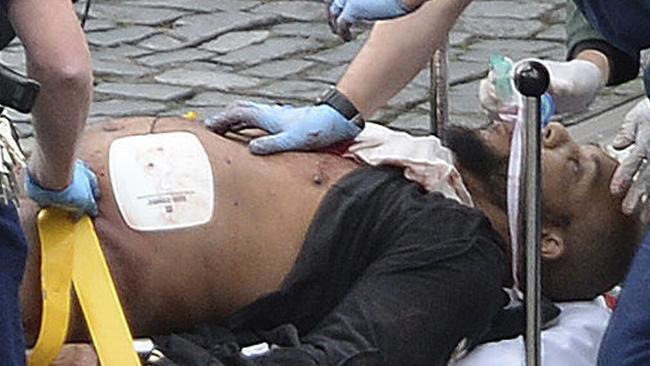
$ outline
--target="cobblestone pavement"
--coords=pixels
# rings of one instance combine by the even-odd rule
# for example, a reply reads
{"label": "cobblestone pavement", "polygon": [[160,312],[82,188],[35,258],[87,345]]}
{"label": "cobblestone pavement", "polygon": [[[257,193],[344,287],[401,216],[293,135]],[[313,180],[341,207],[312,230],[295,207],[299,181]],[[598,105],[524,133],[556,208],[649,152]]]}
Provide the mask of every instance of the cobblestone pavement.
{"label": "cobblestone pavement", "polygon": [[[96,87],[90,122],[95,123],[114,117],[136,115],[181,115],[190,110],[195,111],[203,118],[215,113],[234,100],[242,99],[299,104],[309,103],[329,84],[334,84],[366,39],[369,28],[361,29],[353,42],[344,44],[329,32],[325,17],[325,5],[320,0],[97,0],[93,4],[86,29],[93,56]],[[496,51],[516,59],[528,56],[557,59],[564,59],[564,29],[565,5],[563,0],[499,0],[495,1],[475,1],[466,11],[450,35],[450,119],[452,123],[473,126],[482,125],[486,121],[478,102],[478,80],[486,74],[488,56]],[[430,126],[428,96],[429,74],[426,68],[398,95],[373,118],[379,122],[418,133],[426,132]],[[638,80],[619,87],[606,89],[587,113],[563,118],[566,124],[578,123],[604,110],[613,108],[642,94],[642,83]],[[0,54],[0,63],[24,71],[23,49],[15,43]],[[27,122],[19,125],[20,134],[28,148],[33,144],[32,128]],[[28,121],[28,116],[19,116],[19,120]]]}

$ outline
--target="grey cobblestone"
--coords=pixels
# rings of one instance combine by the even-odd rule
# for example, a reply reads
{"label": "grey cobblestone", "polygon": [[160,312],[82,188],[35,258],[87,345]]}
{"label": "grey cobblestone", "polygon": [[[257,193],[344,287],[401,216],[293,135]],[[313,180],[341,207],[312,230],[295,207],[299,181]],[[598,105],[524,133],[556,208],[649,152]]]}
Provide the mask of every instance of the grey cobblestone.
{"label": "grey cobblestone", "polygon": [[282,60],[265,63],[259,65],[242,71],[242,74],[266,78],[281,79],[301,72],[313,66],[315,64],[309,61],[292,59],[285,59],[287,60]]}
{"label": "grey cobblestone", "polygon": [[533,54],[537,57],[546,59],[551,52],[557,50],[563,53],[564,47],[559,43],[554,43],[545,41],[517,40],[511,40],[508,42],[503,42],[499,40],[488,40],[468,47],[465,52],[458,55],[457,60],[462,61],[473,62],[487,64],[490,56],[496,53],[507,55],[514,60],[517,60],[528,57]]}
{"label": "grey cobblestone", "polygon": [[450,113],[455,114],[464,114],[481,113],[480,103],[477,92],[479,87],[479,82],[477,81],[454,86],[449,89],[449,98],[450,102],[449,105]]}
{"label": "grey cobblestone", "polygon": [[538,19],[554,7],[553,5],[541,2],[527,2],[505,1],[477,1],[468,6],[463,15],[467,17],[491,18],[499,18],[523,20]]}
{"label": "grey cobblestone", "polygon": [[143,101],[123,99],[111,99],[113,100],[95,102],[91,107],[90,115],[94,117],[101,116],[119,117],[143,115],[155,115],[165,110],[166,108],[165,104],[157,102]]}
{"label": "grey cobblestone", "polygon": [[451,84],[463,83],[483,77],[487,74],[487,67],[488,63],[487,60],[484,62],[464,62],[462,61],[450,62],[449,67],[449,80]]}
{"label": "grey cobblestone", "polygon": [[321,2],[293,0],[291,1],[280,1],[268,2],[261,5],[254,10],[255,13],[265,14],[269,13],[276,14],[288,19],[304,21],[326,21],[326,10]]}
{"label": "grey cobblestone", "polygon": [[390,100],[387,104],[390,107],[404,109],[408,109],[412,107],[425,101],[428,97],[428,88],[418,86],[414,84],[411,84],[406,87]]}
{"label": "grey cobblestone", "polygon": [[196,45],[213,39],[222,34],[232,31],[243,30],[260,26],[271,24],[278,20],[279,16],[271,14],[263,14],[255,15],[243,12],[235,11],[231,12],[222,12],[211,14],[204,14],[194,15],[182,18],[175,22],[172,32],[177,38],[185,40],[187,45]]}
{"label": "grey cobblestone", "polygon": [[339,45],[304,58],[334,65],[338,65],[344,63],[349,63],[358,52],[363,45],[365,39],[359,38],[351,42]]}
{"label": "grey cobblestone", "polygon": [[114,61],[94,60],[93,65],[95,76],[112,76],[128,78],[136,78],[155,73],[156,70],[147,67],[136,65],[130,63]]}
{"label": "grey cobblestone", "polygon": [[315,40],[302,38],[297,38],[276,38],[270,39],[263,43],[246,47],[235,51],[223,56],[219,56],[213,59],[221,63],[232,65],[241,65],[252,66],[267,61],[283,58],[289,55],[313,50],[318,48],[322,45]]}
{"label": "grey cobblestone", "polygon": [[326,89],[327,85],[315,82],[297,81],[276,81],[264,87],[255,89],[253,94],[266,97],[282,102],[285,99],[301,100],[309,102],[313,101]]}
{"label": "grey cobblestone", "polygon": [[561,41],[565,40],[567,36],[565,28],[563,24],[556,24],[537,34],[536,38],[541,39],[552,40],[557,41]]}
{"label": "grey cobblestone", "polygon": [[192,93],[192,89],[187,87],[180,87],[156,84],[140,84],[118,83],[101,83],[94,88],[96,93],[108,94],[121,97],[140,99],[148,99],[157,101],[168,102],[179,99],[189,97]]}
{"label": "grey cobblestone", "polygon": [[233,91],[243,89],[248,89],[259,86],[261,83],[260,79],[246,76],[240,76],[234,73],[228,73],[213,71],[200,71],[184,69],[173,69],[155,77],[156,81],[167,84],[196,87],[204,87],[221,91]]}
{"label": "grey cobblestone", "polygon": [[518,38],[520,39],[529,38],[538,32],[543,30],[544,26],[542,22],[537,20],[519,20],[511,19],[506,22],[502,19],[486,18],[467,18],[460,19],[456,26],[457,30],[472,34],[477,36],[481,36],[493,38]]}
{"label": "grey cobblestone", "polygon": [[[202,118],[217,113],[229,103],[239,99],[261,102],[280,102],[300,105],[310,103],[326,86],[337,82],[368,36],[368,26],[355,27],[356,41],[344,44],[331,34],[325,18],[325,4],[317,0],[108,0],[94,5],[85,31],[91,48],[97,88],[90,121],[96,123],[112,117],[141,114],[180,115],[194,109]],[[489,54],[499,53],[518,59],[528,57],[563,59],[566,34],[562,23],[566,14],[564,0],[493,0],[473,2],[454,28],[449,37],[450,110],[452,123],[467,126],[479,126],[487,121],[478,104],[478,80],[486,74]],[[430,82],[428,70],[423,70],[406,89],[395,97],[372,118],[380,122],[419,133],[428,129],[428,89]],[[605,89],[589,111],[573,116],[561,116],[565,124],[577,123],[642,93],[642,83],[638,80],[623,86]],[[22,46],[15,42],[0,54],[0,64],[25,72]],[[33,144],[29,124],[18,127],[27,144]],[[19,120],[29,120],[28,115],[15,115]],[[83,2],[76,5],[81,11]]]}
{"label": "grey cobblestone", "polygon": [[162,53],[158,53],[138,58],[137,62],[145,66],[152,67],[170,66],[175,64],[203,60],[207,60],[213,57],[215,53],[197,49],[189,49],[187,50],[180,50]]}
{"label": "grey cobblestone", "polygon": [[110,47],[125,43],[136,42],[159,32],[153,28],[144,26],[131,26],[133,27],[121,28],[98,32],[90,32],[87,37],[90,44],[95,46],[104,47]]}
{"label": "grey cobblestone", "polygon": [[91,32],[104,31],[113,29],[117,27],[116,23],[110,20],[106,19],[88,19],[85,26],[85,32]]}
{"label": "grey cobblestone", "polygon": [[122,61],[148,54],[152,51],[138,47],[130,45],[121,45],[116,47],[103,47],[92,52],[93,59],[112,61]]}
{"label": "grey cobblestone", "polygon": [[149,50],[156,51],[168,51],[177,48],[182,45],[181,41],[175,38],[169,36],[165,34],[159,34],[144,40],[138,44],[138,46]]}
{"label": "grey cobblestone", "polygon": [[472,35],[473,34],[456,31],[452,31],[449,35],[448,40],[450,46],[454,47],[463,46],[469,42],[474,36]]}
{"label": "grey cobblestone", "polygon": [[101,4],[95,4],[91,9],[91,16],[98,18],[107,19],[117,23],[133,24],[137,25],[156,26],[176,20],[185,14],[184,12],[169,9],[151,8],[146,8],[131,6],[125,6]]}
{"label": "grey cobblestone", "polygon": [[262,42],[269,37],[270,33],[269,31],[241,31],[239,32],[231,32],[223,35],[214,40],[200,46],[200,48],[215,52],[220,54],[224,54],[230,52],[258,43]]}
{"label": "grey cobblestone", "polygon": [[128,5],[145,6],[148,8],[163,8],[180,9],[189,11],[209,13],[222,10],[236,11],[252,7],[258,4],[256,1],[235,0],[221,0],[217,1],[211,0],[187,0],[183,1],[171,0],[137,0],[133,1],[127,1],[124,3]]}
{"label": "grey cobblestone", "polygon": [[410,132],[416,135],[426,135],[430,129],[430,120],[428,115],[420,113],[414,112],[411,112],[402,114],[387,125],[389,127],[396,129]]}
{"label": "grey cobblestone", "polygon": [[326,42],[334,43],[338,43],[338,38],[332,34],[328,25],[323,22],[314,23],[298,22],[291,22],[276,25],[271,28],[271,30],[275,35],[292,36],[299,36],[307,38],[311,38]]}
{"label": "grey cobblestone", "polygon": [[195,97],[185,103],[187,106],[194,107],[224,107],[234,102],[242,100],[264,103],[269,101],[269,98],[256,97],[241,95],[230,93],[225,93],[213,91],[205,92],[195,96]]}
{"label": "grey cobblestone", "polygon": [[344,64],[338,66],[322,65],[308,72],[305,77],[306,80],[311,80],[324,82],[334,84],[341,78],[347,68],[348,64]]}

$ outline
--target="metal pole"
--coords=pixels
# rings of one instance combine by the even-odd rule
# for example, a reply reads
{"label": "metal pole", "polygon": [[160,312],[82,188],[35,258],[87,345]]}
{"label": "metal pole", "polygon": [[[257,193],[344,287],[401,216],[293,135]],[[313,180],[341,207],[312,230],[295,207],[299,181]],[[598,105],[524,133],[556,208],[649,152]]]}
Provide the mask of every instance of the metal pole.
{"label": "metal pole", "polygon": [[545,67],[537,62],[529,62],[521,65],[515,71],[515,84],[524,98],[525,133],[524,140],[524,169],[522,174],[524,193],[520,207],[524,219],[523,242],[526,246],[526,292],[525,296],[527,325],[526,330],[526,366],[541,366],[541,255],[540,251],[541,233],[541,201],[542,197],[541,180],[541,97],[548,87],[549,81],[549,74]]}
{"label": "metal pole", "polygon": [[541,160],[539,110],[539,99],[534,97],[525,97],[526,114],[525,143],[525,160],[526,168],[524,172],[525,192],[523,205],[526,227],[524,233],[524,243],[526,243],[526,268],[527,272],[526,287],[527,328],[526,332],[527,350],[526,357],[528,366],[534,366],[541,365],[540,353],[541,335],[541,313],[539,304],[541,299],[541,268],[540,251],[541,229],[541,212],[540,208],[541,192]]}
{"label": "metal pole", "polygon": [[444,129],[448,122],[448,91],[449,87],[448,68],[448,43],[446,39],[434,54],[430,63],[430,86],[429,90],[430,112],[430,133],[444,139],[443,133]]}

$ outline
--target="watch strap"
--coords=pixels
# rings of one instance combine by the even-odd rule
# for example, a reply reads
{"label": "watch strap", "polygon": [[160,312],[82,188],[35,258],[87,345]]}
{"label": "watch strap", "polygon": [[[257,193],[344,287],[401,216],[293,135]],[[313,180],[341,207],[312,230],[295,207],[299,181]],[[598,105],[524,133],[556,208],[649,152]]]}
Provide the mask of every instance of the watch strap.
{"label": "watch strap", "polygon": [[333,108],[340,113],[348,120],[354,123],[361,128],[364,128],[365,122],[357,109],[351,101],[342,93],[334,87],[331,87],[317,99],[315,104],[318,105],[326,104]]}

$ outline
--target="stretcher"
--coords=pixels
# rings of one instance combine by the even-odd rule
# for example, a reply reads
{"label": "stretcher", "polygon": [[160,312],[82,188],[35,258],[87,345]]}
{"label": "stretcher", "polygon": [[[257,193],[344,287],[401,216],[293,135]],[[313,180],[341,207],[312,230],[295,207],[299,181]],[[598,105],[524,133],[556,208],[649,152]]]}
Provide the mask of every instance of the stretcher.
{"label": "stretcher", "polygon": [[77,296],[99,359],[103,366],[131,366],[140,365],[139,357],[133,348],[133,340],[105,259],[91,219],[85,216],[75,223],[67,212],[53,207],[41,211],[37,220],[41,245],[41,279],[43,303],[40,332],[36,344],[29,357],[29,366],[48,366],[57,357],[67,337],[71,308],[71,291],[73,287]]}
{"label": "stretcher", "polygon": [[[513,258],[517,258],[520,249],[525,248],[526,284],[525,302],[526,306],[526,322],[525,345],[527,366],[541,366],[541,259],[540,252],[541,230],[541,128],[541,98],[548,88],[550,80],[548,70],[540,63],[532,61],[521,64],[515,71],[515,84],[523,99],[513,140],[519,135],[519,143],[512,142],[511,158],[515,152],[519,160],[510,163],[509,175],[515,171],[518,182],[509,182],[509,212],[509,217],[514,218],[515,222],[510,222],[513,250]],[[431,62],[430,102],[431,118],[431,133],[445,139],[441,134],[448,121],[448,109],[447,90],[449,85],[446,48],[445,44],[435,53]]]}
{"label": "stretcher", "polygon": [[[597,351],[612,314],[603,296],[590,301],[584,301],[561,303],[555,303],[562,310],[555,325],[541,332],[541,360],[543,365],[562,366],[594,366],[597,361]],[[482,344],[464,357],[456,361],[453,366],[521,366],[525,355],[524,348],[524,336]]]}

